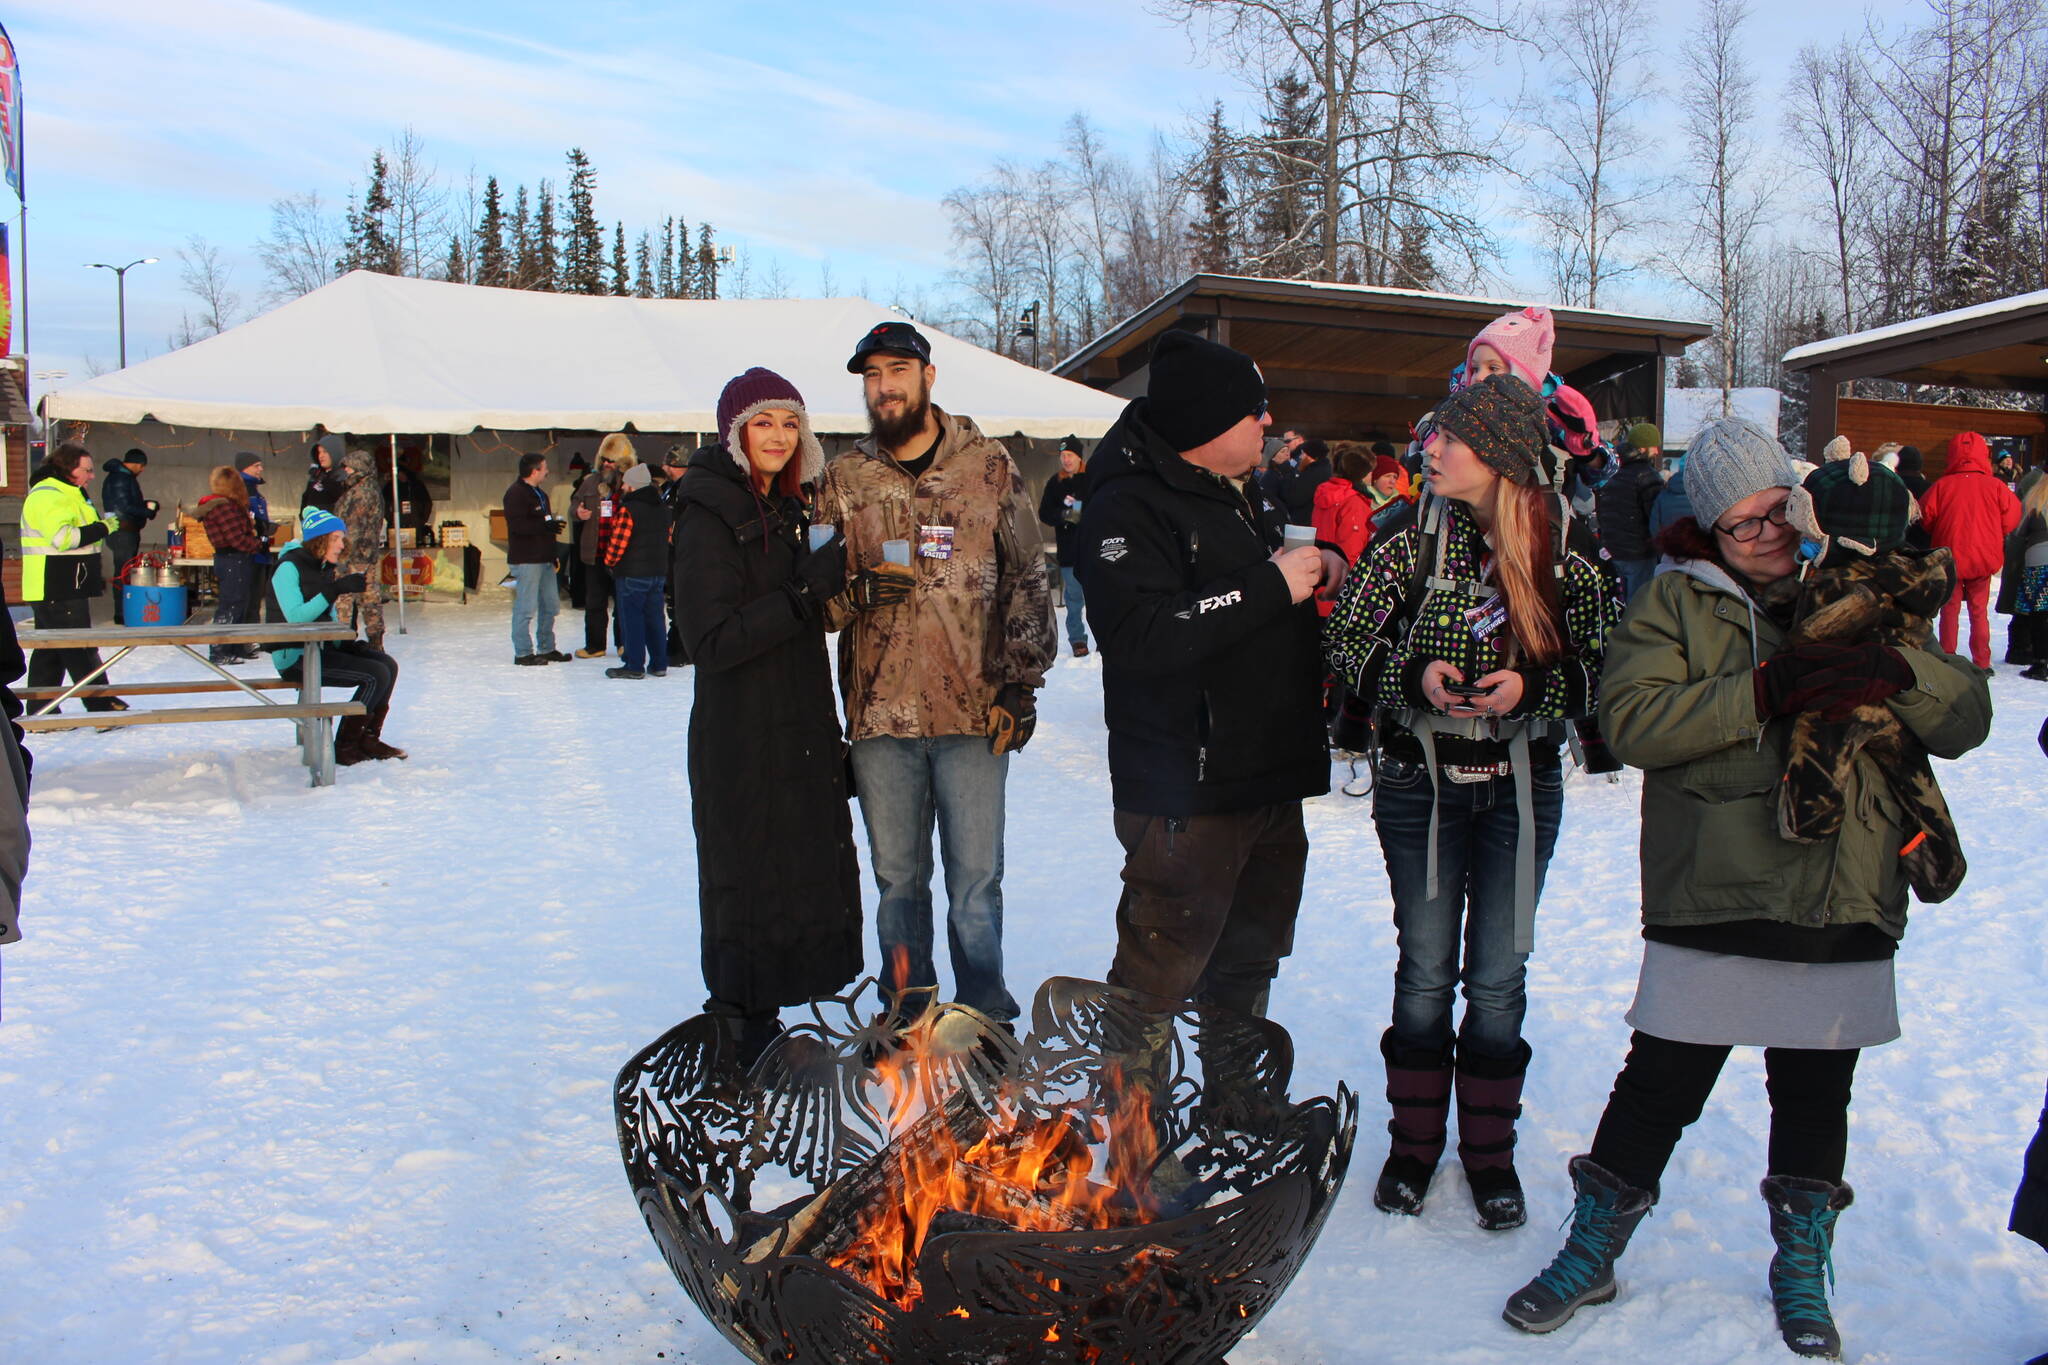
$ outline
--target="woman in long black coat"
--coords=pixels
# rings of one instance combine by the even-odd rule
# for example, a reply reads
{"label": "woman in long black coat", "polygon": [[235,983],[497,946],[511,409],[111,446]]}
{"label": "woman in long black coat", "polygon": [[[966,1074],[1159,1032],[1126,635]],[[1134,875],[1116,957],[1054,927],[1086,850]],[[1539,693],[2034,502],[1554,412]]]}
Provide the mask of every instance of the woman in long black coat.
{"label": "woman in long black coat", "polygon": [[721,442],[698,449],[680,483],[674,557],[677,623],[696,670],[689,750],[707,1011],[729,1018],[742,1062],[750,1064],[777,1032],[776,1010],[845,988],[863,967],[861,898],[846,787],[842,740],[826,651],[822,604],[846,586],[843,541],[810,551],[800,487],[821,473],[823,457],[794,386],[758,367],[729,382],[718,404]]}

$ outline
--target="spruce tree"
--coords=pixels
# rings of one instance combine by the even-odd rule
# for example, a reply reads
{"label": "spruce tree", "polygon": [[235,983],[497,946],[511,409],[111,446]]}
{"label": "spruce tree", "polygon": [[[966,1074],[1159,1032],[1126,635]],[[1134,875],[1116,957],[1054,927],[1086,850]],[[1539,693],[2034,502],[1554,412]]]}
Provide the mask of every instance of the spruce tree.
{"label": "spruce tree", "polygon": [[510,273],[505,238],[505,226],[501,191],[494,176],[487,179],[483,203],[483,213],[477,229],[476,243],[475,282],[481,285],[504,287],[510,283]]}
{"label": "spruce tree", "polygon": [[346,215],[345,255],[340,263],[344,270],[360,269],[393,275],[402,274],[400,256],[396,242],[389,232],[388,217],[393,207],[387,187],[388,165],[380,149],[373,153],[369,181],[360,204],[351,206]]}
{"label": "spruce tree", "polygon": [[708,222],[700,224],[698,246],[696,251],[692,297],[714,300],[718,298],[718,262],[714,246],[712,226]]}
{"label": "spruce tree", "polygon": [[513,288],[534,289],[534,279],[539,268],[533,233],[527,188],[522,183],[516,190],[514,215],[512,225],[512,242],[515,258],[512,274],[509,283]]}
{"label": "spruce tree", "polygon": [[608,293],[604,280],[604,246],[601,229],[594,213],[595,171],[581,148],[571,148],[567,158],[571,173],[567,189],[567,221],[561,262],[560,287],[564,292],[594,295]]}
{"label": "spruce tree", "polygon": [[662,245],[656,282],[656,295],[664,299],[679,297],[675,284],[675,219],[671,217],[664,221],[662,232]]}
{"label": "spruce tree", "polygon": [[1260,207],[1249,227],[1255,251],[1254,264],[1260,274],[1282,278],[1306,278],[1319,268],[1317,232],[1323,201],[1319,179],[1304,162],[1313,159],[1320,113],[1308,83],[1298,75],[1289,74],[1276,79],[1268,92],[1262,140],[1267,150],[1257,171],[1261,182]]}
{"label": "spruce tree", "polygon": [[553,193],[549,181],[541,180],[539,189],[534,231],[535,268],[532,281],[525,287],[548,292],[560,292],[562,288],[562,274],[559,257]]}
{"label": "spruce tree", "polygon": [[635,253],[636,276],[633,292],[634,296],[643,299],[656,297],[653,275],[653,259],[651,234],[643,230],[638,240]]}
{"label": "spruce tree", "polygon": [[673,298],[693,298],[698,296],[696,286],[697,272],[686,218],[679,216],[672,220],[675,226],[676,260]]}
{"label": "spruce tree", "polygon": [[1234,214],[1227,178],[1231,149],[1230,133],[1224,122],[1222,102],[1214,103],[1195,179],[1195,190],[1200,203],[1200,215],[1188,226],[1188,247],[1195,271],[1212,274],[1230,274],[1237,266]]}
{"label": "spruce tree", "polygon": [[449,252],[445,262],[443,278],[449,282],[460,283],[467,283],[467,265],[460,236],[452,233],[449,240]]}
{"label": "spruce tree", "polygon": [[617,221],[615,227],[611,265],[612,279],[610,292],[615,296],[626,296],[630,294],[628,262],[622,221]]}

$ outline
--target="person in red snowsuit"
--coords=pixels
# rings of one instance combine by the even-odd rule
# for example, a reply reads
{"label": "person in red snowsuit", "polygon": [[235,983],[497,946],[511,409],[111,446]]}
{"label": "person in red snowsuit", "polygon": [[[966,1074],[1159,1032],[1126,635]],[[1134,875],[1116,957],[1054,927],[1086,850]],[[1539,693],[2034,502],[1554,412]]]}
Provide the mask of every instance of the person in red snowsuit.
{"label": "person in red snowsuit", "polygon": [[1988,445],[1981,433],[1963,432],[1951,438],[1946,472],[1931,485],[1921,503],[1921,513],[1935,546],[1949,548],[1954,556],[1958,581],[1956,591],[1940,614],[1938,631],[1941,647],[1950,654],[1957,651],[1960,612],[1965,604],[1969,607],[1971,659],[1976,666],[1989,669],[1992,658],[1988,604],[1990,579],[2003,568],[2005,538],[2018,526],[2022,507],[2011,489],[1994,475]]}

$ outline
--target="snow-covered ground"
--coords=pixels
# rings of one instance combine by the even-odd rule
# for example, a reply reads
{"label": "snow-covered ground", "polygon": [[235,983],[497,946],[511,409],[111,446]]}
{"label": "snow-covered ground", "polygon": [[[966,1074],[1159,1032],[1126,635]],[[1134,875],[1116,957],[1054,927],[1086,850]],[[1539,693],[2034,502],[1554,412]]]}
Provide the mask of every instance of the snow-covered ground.
{"label": "snow-covered ground", "polygon": [[[310,790],[282,724],[36,736],[35,853],[19,945],[6,950],[0,1082],[0,1357],[5,1362],[738,1362],[668,1276],[628,1194],[615,1147],[608,1085],[624,1058],[700,1003],[684,744],[692,676],[613,683],[592,660],[534,670],[510,668],[502,605],[432,606],[394,646],[405,670],[389,735],[414,757],[342,770],[336,789]],[[1769,1242],[1759,1197],[1766,1114],[1758,1055],[1740,1053],[1667,1176],[1664,1201],[1623,1263],[1623,1298],[1540,1340],[1499,1322],[1502,1299],[1552,1255],[1569,1202],[1563,1162],[1585,1145],[1623,1051],[1637,960],[1635,777],[1616,785],[1571,778],[1565,832],[1540,919],[1529,1028],[1536,1051],[1521,1153],[1533,1216],[1513,1234],[1479,1232],[1452,1161],[1420,1220],[1383,1217],[1369,1203],[1386,1118],[1375,1042],[1387,1016],[1392,959],[1388,893],[1365,803],[1335,794],[1311,804],[1309,891],[1272,1011],[1296,1036],[1301,1094],[1348,1082],[1364,1096],[1358,1156],[1341,1202],[1295,1288],[1233,1359],[1243,1365],[1295,1362],[1783,1362],[1763,1286]],[[2002,1229],[2048,1066],[2041,903],[2048,884],[2047,763],[2033,746],[2048,690],[2002,669],[1993,741],[1941,775],[1967,841],[1973,875],[1952,903],[1918,912],[1900,962],[1905,1038],[1867,1055],[1858,1076],[1849,1172],[1859,1200],[1840,1222],[1838,1311],[1854,1361],[2007,1365],[2048,1347],[2048,1255]],[[1012,768],[1007,906],[1013,987],[1107,968],[1120,860],[1110,826],[1097,660],[1064,660],[1049,680],[1038,737]]]}

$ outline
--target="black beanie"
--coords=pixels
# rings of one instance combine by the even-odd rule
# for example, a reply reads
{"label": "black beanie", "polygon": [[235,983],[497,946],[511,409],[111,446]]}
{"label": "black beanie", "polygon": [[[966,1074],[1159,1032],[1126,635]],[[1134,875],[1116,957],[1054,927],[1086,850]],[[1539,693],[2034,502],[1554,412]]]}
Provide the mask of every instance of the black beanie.
{"label": "black beanie", "polygon": [[1508,374],[1496,374],[1452,394],[1437,406],[1433,415],[1436,426],[1461,439],[1491,470],[1517,484],[1551,483],[1553,458],[1549,453],[1544,404],[1523,380]]}
{"label": "black beanie", "polygon": [[1177,452],[1194,450],[1219,436],[1245,418],[1261,411],[1267,399],[1265,382],[1249,356],[1186,331],[1176,330],[1165,332],[1154,346],[1150,367],[1145,420],[1150,427]]}
{"label": "black beanie", "polygon": [[122,458],[123,463],[128,463],[144,465],[148,465],[148,454],[140,448],[130,448]]}

